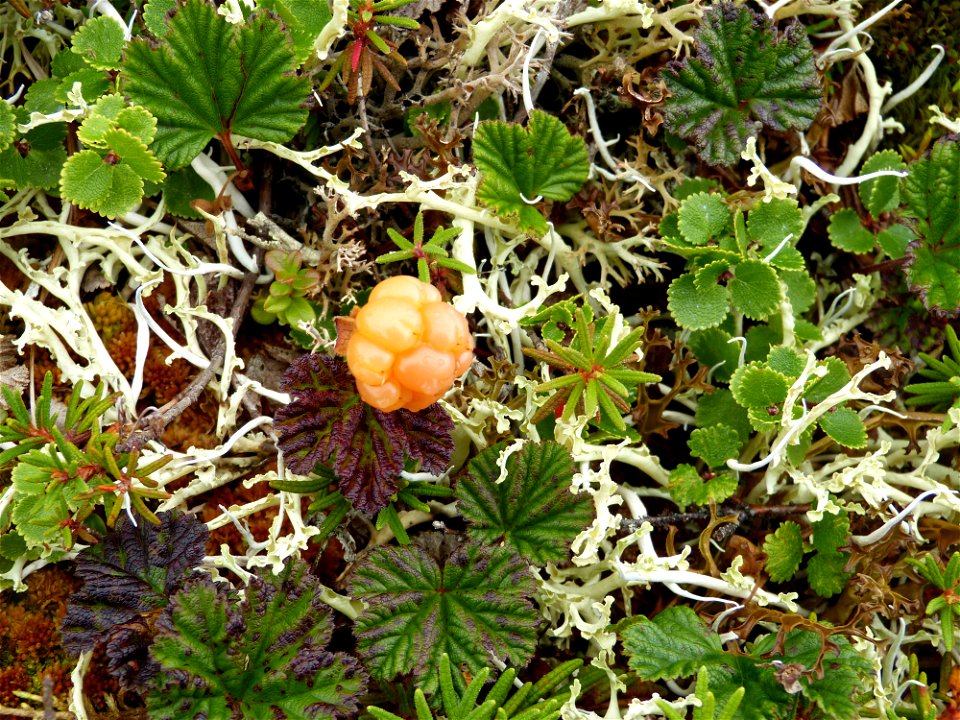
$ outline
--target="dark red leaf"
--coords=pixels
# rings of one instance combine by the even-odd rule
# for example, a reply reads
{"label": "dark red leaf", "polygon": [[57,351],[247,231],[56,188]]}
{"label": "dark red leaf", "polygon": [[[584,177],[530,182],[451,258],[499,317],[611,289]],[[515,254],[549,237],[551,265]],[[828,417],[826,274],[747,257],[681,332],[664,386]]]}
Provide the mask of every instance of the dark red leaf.
{"label": "dark red leaf", "polygon": [[293,362],[285,374],[280,388],[293,395],[293,401],[275,414],[275,425],[280,439],[279,444],[289,468],[299,474],[310,474],[319,463],[337,473],[340,491],[358,509],[372,514],[384,507],[398,488],[399,475],[407,459],[418,461],[423,471],[438,473],[446,469],[453,450],[452,422],[439,405],[435,404],[419,412],[402,410],[386,413],[366,405],[359,397],[352,377],[344,361],[334,357],[313,354],[302,356]]}

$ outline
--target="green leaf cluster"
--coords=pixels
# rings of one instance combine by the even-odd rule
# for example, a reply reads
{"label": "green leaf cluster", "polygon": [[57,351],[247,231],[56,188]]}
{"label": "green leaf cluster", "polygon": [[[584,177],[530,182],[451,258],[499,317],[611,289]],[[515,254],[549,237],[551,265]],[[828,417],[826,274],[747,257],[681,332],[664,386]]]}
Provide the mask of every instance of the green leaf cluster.
{"label": "green leaf cluster", "polygon": [[104,16],[87,20],[72,36],[72,48],[55,54],[50,69],[50,77],[34,81],[28,88],[23,105],[12,107],[4,102],[0,112],[0,187],[9,186],[22,190],[30,187],[49,190],[57,187],[67,155],[64,144],[68,126],[63,122],[52,122],[40,125],[22,134],[16,132],[16,123],[27,123],[32,113],[51,114],[63,110],[68,104],[68,94],[78,87],[85,102],[92,103],[110,90],[110,73],[115,70],[125,43],[124,30],[115,20]]}
{"label": "green leaf cluster", "polygon": [[[18,137],[13,137],[5,143],[0,137],[0,187],[7,186],[20,190],[31,187],[46,189],[55,188],[58,184],[62,167],[67,158],[64,142],[66,135],[66,125],[62,123],[52,123],[39,126]],[[13,113],[19,123],[25,120],[25,110],[21,108],[14,108]],[[0,103],[9,110],[7,103]],[[10,137],[10,133],[6,133],[4,137]]]}
{"label": "green leaf cluster", "polygon": [[105,518],[106,525],[112,527],[123,509],[132,507],[151,522],[159,522],[145,503],[144,498],[168,497],[149,476],[169,462],[173,457],[165,456],[143,465],[138,464],[138,451],[122,452],[116,449],[118,435],[112,432],[100,432],[101,417],[113,404],[115,397],[106,395],[102,384],[84,399],[83,383],[78,383],[72,391],[62,421],[53,408],[52,375],[47,373],[32,416],[20,396],[5,385],[2,389],[10,415],[0,427],[0,441],[15,444],[0,454],[0,466],[16,461],[11,473],[14,490],[10,519],[16,527],[8,533],[18,535],[20,540],[7,541],[6,557],[13,548],[38,549],[46,554],[56,549],[71,549],[76,535],[89,543],[96,542],[93,532],[103,527],[104,520],[92,516],[97,506],[112,502]]}
{"label": "green leaf cluster", "polygon": [[257,6],[275,13],[284,23],[291,36],[298,64],[305,62],[313,49],[315,41],[331,18],[332,14],[328,3],[314,0],[257,0]]}
{"label": "green leaf cluster", "polygon": [[545,565],[549,562],[559,563],[567,559],[567,546],[593,517],[593,501],[587,493],[573,494],[570,489],[574,471],[573,459],[562,446],[554,442],[539,444],[527,443],[506,458],[502,481],[498,459],[509,446],[506,441],[487,448],[470,462],[466,474],[457,482],[456,493],[461,513],[470,521],[469,535],[489,544],[507,544],[515,549],[520,556],[538,565]]}
{"label": "green leaf cluster", "polygon": [[145,107],[156,117],[158,124],[152,149],[168,169],[186,166],[215,136],[233,153],[231,137],[235,135],[282,143],[288,141],[304,123],[308,114],[304,105],[310,91],[310,79],[296,74],[299,59],[279,19],[266,12],[254,13],[243,25],[235,26],[218,14],[214,6],[201,0],[185,0],[166,23],[160,44],[141,38],[130,42],[122,67],[124,92],[136,103]]}
{"label": "green leaf cluster", "polygon": [[805,552],[814,551],[806,564],[808,584],[819,596],[827,598],[837,594],[845,588],[851,574],[844,569],[851,554],[838,550],[849,541],[849,520],[845,510],[835,514],[825,513],[821,520],[812,524],[813,530],[810,546],[803,542],[801,529],[797,523],[789,521],[782,524],[768,536],[763,545],[763,551],[767,556],[766,571],[774,582],[789,581],[798,571]]}
{"label": "green leaf cluster", "polygon": [[480,123],[474,137],[473,158],[483,178],[477,192],[478,200],[492,208],[498,215],[515,220],[522,231],[542,236],[548,231],[547,220],[535,206],[542,200],[568,201],[580,188],[589,177],[589,162],[585,143],[582,138],[572,135],[560,120],[543,111],[535,110],[531,115],[526,129],[517,124],[492,121]]}
{"label": "green leaf cluster", "polygon": [[252,577],[241,598],[225,584],[204,580],[194,581],[178,592],[157,622],[157,635],[149,652],[162,669],[146,699],[151,720],[199,720],[203,718],[241,718],[248,720],[333,720],[357,711],[357,699],[366,689],[366,675],[355,659],[344,653],[332,653],[326,649],[333,630],[333,620],[323,603],[320,582],[310,575],[305,562],[291,559],[278,574],[268,569]]}
{"label": "green leaf cluster", "polygon": [[378,256],[376,262],[382,264],[407,260],[417,260],[418,277],[422,282],[431,283],[431,268],[446,268],[469,274],[475,274],[474,269],[464,263],[452,258],[443,246],[462,232],[457,228],[437,228],[429,240],[424,243],[424,221],[422,211],[417,214],[414,224],[414,237],[412,243],[393,228],[387,228],[390,239],[401,249]]}
{"label": "green leaf cluster", "polygon": [[[730,389],[736,402],[746,409],[751,426],[759,432],[780,427],[784,403],[789,389],[800,375],[805,362],[801,354],[790,348],[778,346],[771,349],[765,361],[754,361],[737,368],[731,379]],[[867,441],[866,426],[855,410],[843,404],[833,407],[819,417],[817,424],[825,434],[842,446],[855,449],[864,447]],[[800,396],[807,407],[814,406],[842,388],[850,381],[850,374],[845,363],[838,358],[833,357],[815,361],[824,374],[819,377],[812,373]],[[814,431],[811,427],[802,435],[798,444],[790,447],[791,459],[799,463],[809,445]],[[798,414],[804,411],[799,402],[793,409]]]}
{"label": "green leaf cluster", "polygon": [[[735,475],[729,472],[714,473],[708,472],[709,477],[705,478],[691,464],[680,464],[670,472],[668,490],[671,496],[682,512],[690,505],[707,505],[711,503],[720,503],[734,495],[738,487],[738,481]],[[719,425],[720,432],[725,432],[727,426]]]}
{"label": "green leaf cluster", "polygon": [[128,105],[121,95],[106,95],[98,101],[77,131],[77,137],[86,148],[73,154],[63,166],[60,185],[63,196],[81,208],[88,209],[110,218],[120,215],[136,207],[143,198],[145,183],[160,183],[165,179],[165,174],[160,163],[148,148],[156,133],[156,120],[145,108]]}
{"label": "green leaf cluster", "polygon": [[[668,306],[677,324],[689,331],[703,331],[714,328],[727,332],[733,314],[756,321],[766,320],[781,310],[783,300],[788,300],[794,317],[802,315],[815,301],[815,286],[795,245],[804,229],[803,215],[795,200],[775,198],[756,204],[745,217],[740,208],[732,208],[720,193],[697,192],[686,197],[677,212],[665,216],[660,227],[665,249],[686,258],[685,272],[674,279],[668,290]],[[810,340],[820,335],[815,326],[797,319],[797,335]],[[719,336],[702,344],[715,347]]]}
{"label": "green leaf cluster", "polygon": [[[449,656],[445,653],[440,657],[439,672],[439,692],[442,716],[448,720],[557,720],[561,707],[569,698],[568,682],[571,676],[581,668],[583,661],[579,659],[571,660],[559,665],[534,683],[526,682],[512,692],[517,675],[515,668],[507,668],[486,692],[482,703],[479,698],[491,674],[490,668],[486,667],[467,681],[464,677],[465,687],[461,693],[455,686]],[[421,688],[417,688],[414,697],[416,720],[434,720],[435,716]],[[369,707],[368,711],[375,720],[403,720],[399,716],[378,707]]]}
{"label": "green leaf cluster", "polygon": [[532,419],[535,424],[557,411],[564,420],[570,420],[576,412],[616,432],[623,433],[627,430],[622,415],[630,410],[629,400],[638,385],[660,381],[660,375],[632,369],[629,365],[633,356],[643,343],[644,328],[634,328],[611,347],[617,316],[610,315],[595,319],[592,310],[586,305],[577,309],[574,315],[573,336],[569,344],[565,346],[549,338],[543,338],[548,350],[524,347],[524,354],[565,373],[532,389],[534,393],[550,393],[551,397],[541,406]]}
{"label": "green leaf cluster", "polygon": [[[842,208],[832,215],[828,229],[829,236],[834,246],[842,250],[858,253],[872,252],[877,245],[887,257],[903,263],[908,287],[921,301],[926,309],[941,317],[956,317],[960,312],[960,181],[960,141],[949,135],[935,143],[928,156],[911,163],[906,178],[882,177],[867,181],[860,186],[860,198],[870,217],[866,228],[854,208]],[[883,169],[902,170],[907,168],[896,151],[887,150],[876,153],[861,167],[864,173]]]}
{"label": "green leaf cluster", "polygon": [[822,92],[811,44],[802,25],[794,20],[779,32],[767,16],[747,6],[724,1],[707,8],[694,34],[696,54],[681,61],[671,62],[661,76],[670,94],[664,112],[664,123],[669,130],[692,142],[699,157],[712,165],[735,165],[748,139],[763,129],[779,132],[808,128],[820,109]]}
{"label": "green leaf cluster", "polygon": [[[536,587],[527,565],[510,547],[492,546],[473,540],[462,541],[455,536],[428,532],[407,546],[373,548],[356,564],[350,582],[350,596],[364,601],[366,607],[354,626],[359,651],[373,677],[385,682],[401,674],[412,673],[426,694],[438,689],[440,660],[445,652],[456,667],[465,667],[474,675],[487,667],[490,654],[521,668],[533,654],[536,640],[536,614],[529,599]],[[453,680],[462,693],[465,689],[463,678],[458,675]]]}
{"label": "green leaf cluster", "polygon": [[274,274],[274,278],[265,295],[258,298],[251,309],[252,316],[256,322],[267,325],[276,322],[296,328],[302,321],[313,325],[318,319],[318,307],[307,299],[320,291],[320,273],[316,268],[302,267],[302,255],[299,250],[289,251],[273,249],[267,252],[264,258],[265,264]]}
{"label": "green leaf cluster", "polygon": [[[845,207],[832,214],[828,227],[828,235],[833,245],[839,249],[855,253],[870,253],[877,244],[883,252],[893,260],[904,257],[908,243],[916,236],[908,226],[897,222],[880,222],[881,216],[887,216],[898,208],[901,202],[900,179],[894,176],[886,176],[862,182],[858,188],[861,202],[871,217],[871,230],[864,226],[855,208]],[[874,154],[861,166],[861,175],[883,170],[903,171],[907,167],[898,153],[892,150],[884,150]],[[882,229],[873,230],[879,223]]]}
{"label": "green leaf cluster", "polygon": [[[651,619],[642,618],[626,626],[621,633],[631,669],[643,680],[673,679],[695,675],[707,678],[716,713],[709,718],[729,716],[728,705],[735,702],[738,709],[733,716],[744,720],[766,720],[795,717],[801,708],[813,719],[850,720],[860,716],[856,696],[862,682],[872,669],[844,636],[831,636],[832,647],[824,652],[823,639],[815,632],[797,629],[787,632],[779,645],[777,635],[765,635],[739,652],[725,651],[719,637],[690,607],[677,606],[666,609]],[[794,668],[797,676],[787,689],[777,670],[784,665]]]}
{"label": "green leaf cluster", "polygon": [[524,327],[533,327],[538,328],[542,337],[560,343],[567,337],[568,331],[574,326],[574,317],[581,302],[580,296],[575,296],[543,307],[532,315],[526,316],[520,320],[520,325]]}

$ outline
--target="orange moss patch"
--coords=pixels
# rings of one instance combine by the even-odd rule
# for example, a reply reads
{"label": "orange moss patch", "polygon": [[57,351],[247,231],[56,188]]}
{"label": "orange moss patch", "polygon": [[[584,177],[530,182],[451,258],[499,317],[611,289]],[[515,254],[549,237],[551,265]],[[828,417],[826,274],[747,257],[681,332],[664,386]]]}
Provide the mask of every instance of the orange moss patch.
{"label": "orange moss patch", "polygon": [[[27,577],[28,591],[19,594],[9,590],[0,594],[0,704],[18,708],[23,701],[13,693],[18,690],[42,696],[43,677],[50,676],[53,682],[53,694],[57,709],[66,709],[71,688],[70,675],[77,660],[63,651],[59,629],[70,596],[81,584],[62,566],[48,566]],[[104,696],[115,697],[119,690],[118,683],[107,673],[105,657],[97,651],[85,680],[85,691],[95,711],[102,712],[110,706]],[[0,720],[10,717],[0,713]]]}

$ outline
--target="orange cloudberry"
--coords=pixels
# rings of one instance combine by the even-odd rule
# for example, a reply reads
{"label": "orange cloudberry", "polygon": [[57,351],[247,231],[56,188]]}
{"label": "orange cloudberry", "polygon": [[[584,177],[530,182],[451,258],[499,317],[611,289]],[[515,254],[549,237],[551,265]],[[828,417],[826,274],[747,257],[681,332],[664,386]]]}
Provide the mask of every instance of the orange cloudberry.
{"label": "orange cloudberry", "polygon": [[474,342],[465,317],[441,299],[439,291],[431,285],[409,276],[395,276],[382,281],[372,291],[367,302],[355,315],[355,323],[346,348],[347,363],[356,380],[360,397],[370,405],[387,412],[403,408],[414,411],[422,410],[437,401],[472,364]]}

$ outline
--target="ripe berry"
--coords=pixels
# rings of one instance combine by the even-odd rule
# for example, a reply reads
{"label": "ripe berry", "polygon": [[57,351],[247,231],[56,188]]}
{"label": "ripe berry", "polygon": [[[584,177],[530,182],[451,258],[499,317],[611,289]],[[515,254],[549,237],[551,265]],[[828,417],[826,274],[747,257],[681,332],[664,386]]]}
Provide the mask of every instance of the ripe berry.
{"label": "ripe berry", "polygon": [[444,301],[435,287],[407,275],[385,279],[373,289],[366,305],[356,312],[354,329],[346,348],[347,363],[355,377],[361,398],[370,405],[387,412],[402,408],[418,411],[436,402],[472,364],[474,342],[465,317]]}

